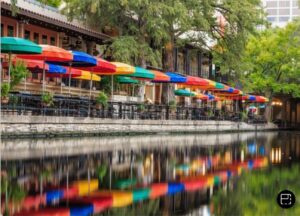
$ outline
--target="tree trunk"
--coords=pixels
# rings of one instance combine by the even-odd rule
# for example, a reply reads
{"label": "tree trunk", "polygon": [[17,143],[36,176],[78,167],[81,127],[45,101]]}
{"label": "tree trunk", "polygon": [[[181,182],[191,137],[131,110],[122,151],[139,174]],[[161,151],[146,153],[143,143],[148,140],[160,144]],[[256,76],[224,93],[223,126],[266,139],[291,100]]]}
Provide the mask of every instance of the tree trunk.
{"label": "tree trunk", "polygon": [[272,105],[273,93],[269,91],[266,91],[266,97],[269,98],[269,102],[267,104],[265,109],[265,113],[264,114],[267,121],[267,122],[271,122],[272,120]]}
{"label": "tree trunk", "polygon": [[[173,38],[170,42],[165,45],[163,52],[163,58],[162,56],[163,62],[163,70],[167,72],[174,72],[175,69],[174,64],[174,40]],[[162,96],[161,100],[163,104],[168,104],[168,102],[173,100],[175,99],[174,90],[174,85],[166,84],[168,83],[163,83],[162,88]]]}

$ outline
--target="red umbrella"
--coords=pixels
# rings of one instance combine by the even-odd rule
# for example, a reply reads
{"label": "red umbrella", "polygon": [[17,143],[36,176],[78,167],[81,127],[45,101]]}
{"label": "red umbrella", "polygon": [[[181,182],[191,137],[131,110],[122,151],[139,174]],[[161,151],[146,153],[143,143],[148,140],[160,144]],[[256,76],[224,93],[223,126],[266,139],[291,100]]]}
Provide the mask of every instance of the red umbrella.
{"label": "red umbrella", "polygon": [[[15,65],[18,60],[23,62],[25,65],[27,69],[37,71],[41,71],[43,70],[44,62],[39,60],[22,59],[18,59],[16,58],[12,60],[12,64]],[[3,62],[2,65],[3,68],[8,68],[9,66],[9,62]],[[49,67],[46,63],[45,68],[46,71],[47,69],[48,71]]]}
{"label": "red umbrella", "polygon": [[110,75],[116,73],[116,65],[113,64],[103,59],[99,58],[97,58],[97,64],[96,66],[86,67],[79,68],[81,69],[91,71],[93,73],[101,75]]}
{"label": "red umbrella", "polygon": [[201,86],[209,85],[209,82],[206,80],[199,77],[192,76],[188,76],[186,77],[187,79],[186,83],[183,84],[185,85]]}
{"label": "red umbrella", "polygon": [[73,56],[72,53],[66,50],[59,47],[48,45],[40,45],[42,48],[42,52],[41,54],[31,55],[17,55],[17,57],[25,59],[41,60],[44,61],[43,68],[43,93],[45,89],[45,61],[52,62],[66,62],[71,61],[73,60]]}

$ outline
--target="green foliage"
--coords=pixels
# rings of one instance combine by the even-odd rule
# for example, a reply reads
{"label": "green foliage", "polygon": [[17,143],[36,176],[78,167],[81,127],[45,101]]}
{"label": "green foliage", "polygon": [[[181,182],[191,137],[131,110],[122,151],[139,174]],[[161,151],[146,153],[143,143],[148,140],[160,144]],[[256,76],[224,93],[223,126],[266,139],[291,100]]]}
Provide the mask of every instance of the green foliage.
{"label": "green foliage", "polygon": [[300,194],[299,167],[295,165],[290,168],[273,168],[270,170],[255,171],[243,174],[239,180],[236,189],[232,192],[224,192],[223,190],[219,190],[217,194],[213,198],[213,203],[216,210],[215,215],[286,215],[300,215],[300,207],[296,204],[293,208],[283,212],[282,208],[276,203],[276,198],[279,192],[288,186],[290,190],[294,192],[297,198]]}
{"label": "green foliage", "polygon": [[99,92],[99,93],[96,99],[96,103],[104,107],[107,107],[108,103],[108,99],[107,95],[103,92]]}
{"label": "green foliage", "polygon": [[272,99],[273,93],[279,93],[290,94],[295,97],[300,97],[300,51],[299,47],[300,43],[300,21],[292,22],[284,28],[268,29],[264,31],[256,37],[252,36],[247,44],[246,51],[242,62],[244,69],[243,80],[245,88],[249,91],[265,94]]}
{"label": "green foliage", "polygon": [[19,61],[19,59],[14,66],[13,64],[11,67],[11,81],[10,86],[12,90],[17,84],[18,84],[26,77],[29,72],[26,66],[23,61]]}
{"label": "green foliage", "polygon": [[140,112],[144,112],[145,110],[145,105],[143,104],[138,104],[137,107],[137,111]]}
{"label": "green foliage", "polygon": [[63,0],[36,0],[39,2],[45,5],[51,6],[57,8],[61,5],[62,1]]}
{"label": "green foliage", "polygon": [[[192,0],[188,1],[180,0],[148,0],[144,1],[136,0],[110,0],[112,1],[100,0],[95,1],[91,0],[82,1],[80,0],[66,0],[67,5],[64,11],[70,19],[77,18],[81,20],[91,27],[100,31],[109,29],[116,36],[106,50],[110,50],[114,59],[142,66],[146,63],[157,65],[161,65],[161,54],[165,55],[168,51],[177,46],[183,46],[186,44],[192,44],[196,47],[210,49],[210,39],[216,40],[218,49],[214,49],[215,56],[219,57],[219,63],[227,66],[231,68],[235,68],[246,41],[249,34],[254,32],[256,26],[263,23],[263,13],[260,7],[261,0]],[[216,15],[216,12],[224,17],[228,24],[223,27],[220,27],[219,19]],[[169,64],[175,64],[170,59]],[[167,49],[168,45],[171,49]]]}
{"label": "green foliage", "polygon": [[44,92],[41,97],[42,103],[43,103],[48,106],[54,105],[53,104],[53,94],[49,92]]}
{"label": "green foliage", "polygon": [[170,102],[169,100],[169,106],[171,111],[176,111],[177,104],[175,100],[171,100]]}
{"label": "green foliage", "polygon": [[104,178],[107,174],[107,166],[105,165],[100,165],[100,166],[96,168],[96,172],[99,180],[101,181],[99,182],[103,182]]}
{"label": "green foliage", "polygon": [[10,89],[10,87],[9,83],[2,83],[1,86],[1,97],[8,97]]}

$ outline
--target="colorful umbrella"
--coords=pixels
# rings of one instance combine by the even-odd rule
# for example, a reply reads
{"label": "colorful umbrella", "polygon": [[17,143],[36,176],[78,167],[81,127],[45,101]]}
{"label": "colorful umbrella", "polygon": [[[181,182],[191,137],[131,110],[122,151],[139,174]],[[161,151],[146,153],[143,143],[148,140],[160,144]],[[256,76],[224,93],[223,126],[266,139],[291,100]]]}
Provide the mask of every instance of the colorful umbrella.
{"label": "colorful umbrella", "polygon": [[153,78],[152,82],[157,83],[165,83],[170,82],[170,77],[167,75],[159,71],[154,70],[150,70],[152,71],[153,74],[154,72],[154,80]]}
{"label": "colorful umbrella", "polygon": [[135,67],[135,69],[134,73],[130,74],[129,74],[126,76],[132,77],[143,80],[150,80],[154,79],[155,76],[154,73],[149,70],[139,67]]}
{"label": "colorful umbrella", "polygon": [[29,59],[40,60],[44,61],[43,70],[43,93],[45,90],[45,66],[46,66],[45,62],[58,62],[62,63],[65,62],[70,61],[74,58],[73,57],[72,53],[68,52],[68,51],[58,47],[49,45],[40,45],[42,48],[42,52],[41,54],[33,55],[18,55],[19,58]]}
{"label": "colorful umbrella", "polygon": [[92,73],[88,71],[83,71],[82,69],[81,74],[80,76],[75,76],[74,79],[84,80],[99,81],[101,80],[101,77]]}
{"label": "colorful umbrella", "polygon": [[199,77],[191,76],[187,76],[186,78],[186,82],[184,83],[185,85],[198,86],[205,86],[209,85],[209,82],[206,80]]}
{"label": "colorful umbrella", "polygon": [[170,77],[170,83],[186,83],[187,79],[185,76],[175,73],[171,72],[166,72],[166,75]]}
{"label": "colorful umbrella", "polygon": [[96,74],[101,75],[110,75],[116,73],[116,65],[113,64],[105,60],[100,58],[96,58],[97,61],[97,65],[91,67],[87,67],[81,68],[85,70],[91,71]]}
{"label": "colorful umbrella", "polygon": [[124,63],[118,62],[111,62],[112,64],[116,66],[116,71],[113,75],[112,73],[111,82],[111,98],[113,101],[113,93],[114,89],[113,86],[114,84],[113,79],[114,81],[113,76],[116,75],[126,75],[133,74],[135,71],[135,67],[132,66]]}
{"label": "colorful umbrella", "polygon": [[9,84],[10,83],[10,79],[11,61],[11,55],[14,54],[39,54],[42,52],[42,48],[38,45],[28,40],[22,38],[12,37],[1,37],[0,39],[1,49],[1,53],[8,53],[9,55],[8,80]]}
{"label": "colorful umbrella", "polygon": [[188,97],[192,97],[197,95],[195,93],[185,89],[178,89],[174,91],[175,95],[179,96]]}
{"label": "colorful umbrella", "polygon": [[129,77],[123,76],[118,76],[117,79],[118,83],[123,84],[137,84],[139,83],[138,80],[133,79]]}

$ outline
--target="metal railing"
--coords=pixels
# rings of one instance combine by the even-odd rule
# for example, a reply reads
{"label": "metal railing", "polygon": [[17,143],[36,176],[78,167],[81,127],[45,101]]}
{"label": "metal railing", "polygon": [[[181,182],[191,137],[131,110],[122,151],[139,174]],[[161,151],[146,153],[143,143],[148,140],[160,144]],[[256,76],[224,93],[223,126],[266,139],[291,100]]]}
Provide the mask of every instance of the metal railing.
{"label": "metal railing", "polygon": [[[3,115],[20,115],[43,116],[81,117],[103,118],[118,119],[168,120],[202,120],[235,121],[237,122],[242,121],[241,113],[224,113],[217,109],[212,107],[191,107],[183,106],[171,107],[167,105],[162,105],[144,104],[132,102],[108,102],[107,106],[98,105],[95,100],[90,100],[86,98],[58,96],[54,96],[52,105],[48,106],[42,103],[41,95],[37,95],[16,93],[12,95],[8,103],[1,103],[1,111]],[[263,118],[259,119],[254,119],[254,118],[247,121],[250,123],[263,123],[267,122]]]}

